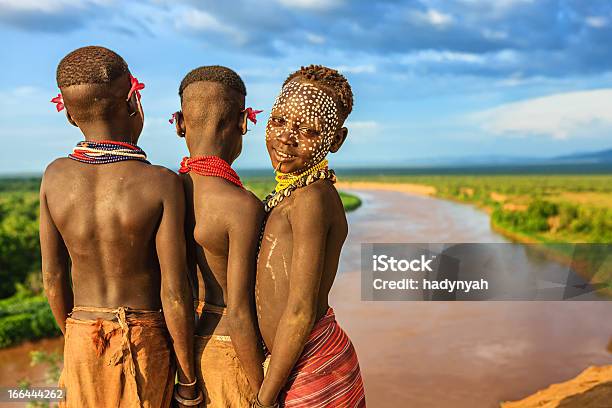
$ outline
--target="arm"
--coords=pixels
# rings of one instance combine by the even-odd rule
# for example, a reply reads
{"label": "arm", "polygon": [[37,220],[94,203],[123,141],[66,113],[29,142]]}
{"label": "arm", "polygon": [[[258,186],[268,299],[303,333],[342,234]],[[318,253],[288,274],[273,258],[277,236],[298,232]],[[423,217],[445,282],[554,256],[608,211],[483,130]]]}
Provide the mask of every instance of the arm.
{"label": "arm", "polygon": [[192,292],[192,299],[194,300],[198,299],[200,294],[197,276],[197,263],[196,248],[197,244],[194,238],[193,233],[195,226],[195,218],[193,204],[193,188],[191,180],[188,174],[178,175],[181,179],[185,193],[186,206],[185,223],[184,229],[185,233],[187,262],[187,269]]}
{"label": "arm", "polygon": [[45,294],[49,302],[54,317],[63,334],[65,335],[66,319],[73,307],[74,301],[69,272],[69,254],[60,233],[52,220],[47,204],[43,179],[40,192],[40,241],[42,261],[42,275]]}
{"label": "arm", "polygon": [[[167,327],[172,340],[177,362],[177,372],[179,381],[183,383],[191,383],[195,378],[193,343],[194,327],[194,315],[191,291],[186,268],[186,254],[184,228],[185,202],[183,189],[180,181],[176,175],[172,174],[160,190],[164,192],[162,199],[162,214],[155,241],[161,272],[161,300]],[[185,398],[193,398],[197,396],[196,387],[179,390],[180,395]]]}
{"label": "arm", "polygon": [[292,228],[293,246],[287,306],[281,317],[274,340],[274,348],[269,367],[259,393],[259,402],[269,405],[274,403],[301,354],[316,319],[318,294],[324,263],[327,237],[330,226],[328,206],[325,200],[325,196],[315,189],[308,194],[296,199],[289,219]]}
{"label": "arm", "polygon": [[263,210],[258,202],[251,206],[244,206],[239,221],[229,229],[229,251],[227,267],[227,279],[228,295],[227,306],[230,337],[253,392],[257,394],[263,380],[263,366],[264,356],[259,336],[254,303],[254,292],[256,265],[256,253],[263,217]]}

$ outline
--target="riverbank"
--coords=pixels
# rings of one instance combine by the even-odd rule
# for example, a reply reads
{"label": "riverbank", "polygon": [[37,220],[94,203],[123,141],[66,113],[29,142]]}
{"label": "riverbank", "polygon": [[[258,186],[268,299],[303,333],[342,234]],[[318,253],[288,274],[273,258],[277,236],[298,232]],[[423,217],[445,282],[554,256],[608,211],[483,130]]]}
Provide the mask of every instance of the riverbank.
{"label": "riverbank", "polygon": [[[364,178],[357,176],[343,178],[336,186],[340,189],[364,189],[380,191],[397,191],[422,196],[431,196],[459,203],[472,205],[488,214],[491,228],[514,242],[529,244],[545,244],[542,248],[547,257],[575,269],[584,279],[596,285],[598,294],[608,297],[612,296],[612,266],[605,263],[607,257],[606,248],[593,246],[586,251],[575,251],[569,246],[554,246],[555,243],[611,243],[612,239],[607,240],[608,231],[593,238],[591,242],[587,234],[568,234],[560,229],[561,224],[569,225],[579,220],[583,225],[582,230],[588,227],[583,220],[578,219],[581,208],[597,212],[597,228],[612,230],[612,224],[607,228],[607,224],[612,222],[612,187],[600,186],[602,179],[612,181],[612,177],[602,176],[554,176],[553,181],[543,182],[550,185],[548,190],[536,191],[531,199],[526,198],[525,189],[533,186],[531,180],[525,176],[489,177],[481,176],[477,179],[468,176],[435,176],[388,176]],[[567,196],[572,189],[583,191],[584,199],[578,201],[582,207],[575,211],[559,198]],[[563,178],[558,177],[566,177],[568,182],[575,184],[565,186],[566,191],[560,190]],[[578,220],[567,220],[573,214]],[[407,182],[420,179],[421,183]],[[545,199],[537,195],[544,194]],[[571,199],[577,199],[575,193]],[[611,219],[606,218],[608,213]]]}
{"label": "riverbank", "polygon": [[553,384],[547,388],[518,401],[501,403],[500,408],[583,408],[591,407],[592,408],[599,408],[612,407],[612,365],[597,367],[589,367],[573,379],[557,384]]}

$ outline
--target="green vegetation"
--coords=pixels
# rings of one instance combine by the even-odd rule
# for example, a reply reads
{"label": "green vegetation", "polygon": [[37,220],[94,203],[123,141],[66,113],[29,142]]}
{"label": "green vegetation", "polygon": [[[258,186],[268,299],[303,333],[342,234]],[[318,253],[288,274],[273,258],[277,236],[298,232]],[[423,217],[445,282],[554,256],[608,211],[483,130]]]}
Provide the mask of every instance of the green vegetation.
{"label": "green vegetation", "polygon": [[[263,199],[274,189],[275,183],[272,178],[256,177],[245,179],[245,186],[261,199]],[[339,192],[345,211],[349,212],[358,208],[361,204],[361,200],[356,196],[343,192]]]}
{"label": "green vegetation", "polygon": [[342,177],[342,181],[376,181],[390,183],[406,183],[433,186],[436,190],[436,196],[447,199],[474,204],[490,212],[492,225],[496,228],[520,240],[542,242],[569,242],[612,243],[612,175],[547,175],[541,174],[511,175],[361,175],[354,174]]}
{"label": "green vegetation", "polygon": [[339,194],[343,204],[345,211],[349,212],[354,210],[361,206],[362,202],[361,202],[360,198],[354,195],[340,191]]}
{"label": "green vegetation", "polygon": [[38,192],[30,191],[28,183],[26,190],[18,190],[16,183],[9,181],[10,189],[0,181],[0,298],[12,295],[16,292],[16,284],[27,281],[29,275],[40,271],[40,252],[38,232]]}
{"label": "green vegetation", "polygon": [[43,295],[36,295],[26,292],[20,292],[12,297],[0,300],[0,348],[10,346],[26,340],[55,336],[62,334],[56,324],[47,300]]}

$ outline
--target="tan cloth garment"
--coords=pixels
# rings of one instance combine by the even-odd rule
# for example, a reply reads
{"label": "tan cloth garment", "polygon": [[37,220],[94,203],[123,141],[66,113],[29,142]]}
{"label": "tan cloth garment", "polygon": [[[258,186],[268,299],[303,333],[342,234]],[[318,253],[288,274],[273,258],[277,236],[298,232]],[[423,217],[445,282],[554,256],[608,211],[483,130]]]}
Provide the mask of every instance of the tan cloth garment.
{"label": "tan cloth garment", "polygon": [[75,307],[73,311],[95,311],[113,313],[117,320],[79,320],[72,318],[67,318],[64,352],[64,365],[59,386],[66,388],[66,401],[59,407],[72,408],[124,408],[165,408],[170,406],[175,378],[174,358],[163,315],[160,311],[143,311],[124,308],[113,309],[86,307]]}
{"label": "tan cloth garment", "polygon": [[210,408],[240,408],[249,407],[255,397],[251,389],[229,336],[195,336],[195,349],[196,371],[199,383],[205,393],[205,407]]}

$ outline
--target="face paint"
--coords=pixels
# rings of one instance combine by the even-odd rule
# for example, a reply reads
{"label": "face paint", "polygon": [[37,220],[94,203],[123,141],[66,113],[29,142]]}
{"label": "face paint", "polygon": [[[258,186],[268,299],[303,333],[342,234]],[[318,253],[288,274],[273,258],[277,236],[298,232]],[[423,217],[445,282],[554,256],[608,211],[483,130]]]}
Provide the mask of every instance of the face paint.
{"label": "face paint", "polygon": [[283,87],[273,106],[266,128],[266,143],[273,167],[279,171],[286,173],[299,173],[322,161],[329,151],[339,124],[339,118],[336,104],[333,99],[322,90],[309,83],[298,81],[291,81]]}

